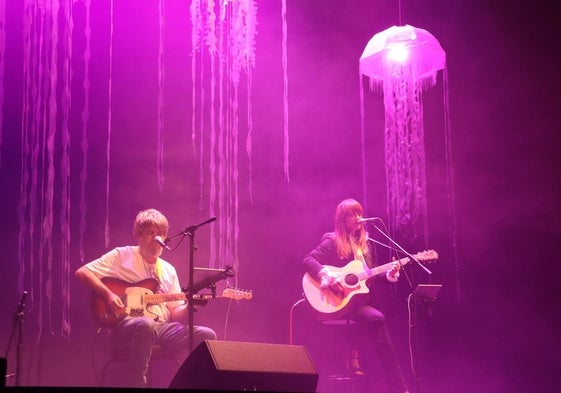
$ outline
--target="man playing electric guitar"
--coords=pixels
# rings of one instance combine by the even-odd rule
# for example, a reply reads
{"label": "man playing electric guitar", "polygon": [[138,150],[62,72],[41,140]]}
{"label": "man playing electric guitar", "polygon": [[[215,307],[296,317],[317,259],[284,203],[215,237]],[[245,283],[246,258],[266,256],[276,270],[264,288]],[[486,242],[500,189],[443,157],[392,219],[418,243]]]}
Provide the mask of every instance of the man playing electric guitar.
{"label": "man playing electric guitar", "polygon": [[[367,283],[374,280],[375,273],[371,278],[358,276],[377,265],[375,250],[368,242],[368,234],[359,220],[363,214],[363,209],[360,203],[353,199],[346,199],[339,203],[335,212],[334,231],[324,235],[319,245],[306,255],[303,261],[306,272],[303,281],[304,291],[310,304],[320,311],[327,312],[338,311],[338,315],[343,314],[345,318],[354,320],[358,335],[352,335],[355,340],[353,348],[361,350],[361,362],[368,365],[373,355],[378,357],[390,393],[408,393],[408,389],[385,322],[385,316],[377,307],[373,291],[368,290]],[[385,269],[384,274],[387,281],[394,282],[398,281],[400,265],[398,262],[392,262]],[[350,362],[354,372],[359,375],[365,372],[368,379],[368,369],[360,370],[357,360]],[[354,268],[356,274],[342,274],[345,269]],[[367,391],[376,390],[374,386],[367,386]],[[367,381],[372,385],[376,381]]]}
{"label": "man playing electric guitar", "polygon": [[[194,346],[205,340],[213,340],[217,338],[216,333],[211,328],[203,326],[194,326],[191,333],[187,324],[188,308],[181,296],[181,288],[176,270],[170,263],[161,258],[163,238],[167,236],[169,225],[165,216],[154,208],[138,212],[133,225],[133,233],[138,242],[138,246],[129,246],[117,247],[98,258],[78,268],[74,274],[94,292],[93,299],[101,302],[103,310],[101,317],[108,322],[114,316],[115,327],[111,331],[115,344],[129,351],[130,364],[129,385],[133,387],[146,387],[146,375],[154,344],[157,344],[168,350],[177,351],[178,355],[187,355],[190,348],[190,334],[193,334]],[[170,295],[166,302],[150,301],[149,313],[145,313],[144,302],[138,301],[132,304],[130,300],[124,301],[119,289],[124,287],[117,282],[129,283],[155,283],[149,287],[151,297],[162,297]],[[145,296],[142,286],[136,286],[142,291],[141,296]]]}

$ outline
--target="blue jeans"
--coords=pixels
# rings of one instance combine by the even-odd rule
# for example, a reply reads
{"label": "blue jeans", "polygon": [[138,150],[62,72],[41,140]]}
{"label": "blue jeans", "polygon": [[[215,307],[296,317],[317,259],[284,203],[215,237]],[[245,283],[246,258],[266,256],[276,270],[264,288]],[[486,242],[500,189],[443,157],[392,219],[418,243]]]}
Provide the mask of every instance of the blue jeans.
{"label": "blue jeans", "polygon": [[[129,387],[141,387],[146,386],[146,376],[154,344],[159,345],[164,349],[179,354],[189,355],[190,334],[188,325],[177,322],[158,322],[148,317],[125,317],[112,332],[113,344],[118,348],[128,348],[130,360]],[[193,326],[193,346],[195,347],[205,340],[215,340],[218,335],[210,328],[202,326]]]}

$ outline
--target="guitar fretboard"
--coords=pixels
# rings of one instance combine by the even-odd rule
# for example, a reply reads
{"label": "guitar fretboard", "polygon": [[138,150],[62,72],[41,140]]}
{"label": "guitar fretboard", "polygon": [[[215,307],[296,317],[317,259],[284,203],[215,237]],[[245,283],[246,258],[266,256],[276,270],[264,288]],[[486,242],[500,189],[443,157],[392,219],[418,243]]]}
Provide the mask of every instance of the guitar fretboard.
{"label": "guitar fretboard", "polygon": [[184,293],[175,293],[173,294],[148,294],[144,295],[144,302],[147,304],[154,304],[175,301],[182,300],[186,300],[186,297]]}

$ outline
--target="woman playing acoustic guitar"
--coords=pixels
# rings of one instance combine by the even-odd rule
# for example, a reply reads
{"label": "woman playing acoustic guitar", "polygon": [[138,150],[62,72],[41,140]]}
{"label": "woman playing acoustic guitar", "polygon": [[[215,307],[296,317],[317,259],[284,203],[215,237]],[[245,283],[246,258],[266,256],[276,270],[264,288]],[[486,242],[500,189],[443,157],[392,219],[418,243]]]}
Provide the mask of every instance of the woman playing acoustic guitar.
{"label": "woman playing acoustic guitar", "polygon": [[[306,271],[303,281],[304,291],[309,302],[319,312],[337,312],[337,316],[354,321],[359,334],[353,337],[355,340],[352,360],[349,365],[357,376],[364,373],[357,362],[356,351],[360,345],[361,359],[368,361],[372,355],[378,358],[390,393],[407,393],[408,389],[387,328],[384,314],[378,309],[374,293],[369,288],[374,281],[375,269],[377,265],[375,250],[368,241],[368,234],[359,221],[364,213],[360,203],[353,199],[345,199],[336,207],[334,231],[325,234],[318,246],[311,251],[303,260]],[[382,267],[385,279],[391,282],[396,282],[399,276],[400,264],[396,261]],[[365,391],[379,391],[372,386]]]}

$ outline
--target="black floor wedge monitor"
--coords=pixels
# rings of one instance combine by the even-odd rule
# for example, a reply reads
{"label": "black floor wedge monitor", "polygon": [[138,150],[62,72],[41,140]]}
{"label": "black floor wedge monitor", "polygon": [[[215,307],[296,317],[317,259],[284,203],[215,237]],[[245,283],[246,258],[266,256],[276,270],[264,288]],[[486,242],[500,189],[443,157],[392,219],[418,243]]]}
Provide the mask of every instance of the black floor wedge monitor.
{"label": "black floor wedge monitor", "polygon": [[207,340],[197,346],[179,369],[170,384],[169,388],[180,389],[285,392],[315,392],[318,380],[318,374],[306,348],[302,346],[213,340]]}

